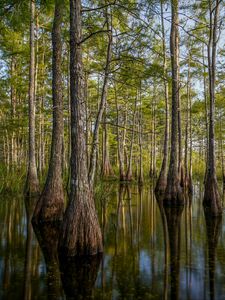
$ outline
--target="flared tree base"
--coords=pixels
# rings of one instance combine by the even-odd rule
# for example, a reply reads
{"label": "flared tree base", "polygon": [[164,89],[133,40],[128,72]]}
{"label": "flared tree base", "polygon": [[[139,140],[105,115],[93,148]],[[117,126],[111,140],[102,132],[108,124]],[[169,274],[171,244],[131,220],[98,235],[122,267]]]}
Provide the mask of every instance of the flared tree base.
{"label": "flared tree base", "polygon": [[39,199],[36,205],[33,216],[32,221],[32,223],[36,223],[36,224],[44,222],[58,222],[62,221],[63,217],[64,209],[64,198],[63,191],[64,190],[61,189],[57,190],[44,190]]}
{"label": "flared tree base", "polygon": [[218,188],[216,177],[210,174],[207,174],[205,181],[205,189],[204,193],[203,204],[204,208],[210,211],[213,216],[218,216],[222,214],[222,205]]}
{"label": "flared tree base", "polygon": [[24,189],[24,196],[27,197],[35,197],[35,198],[39,196],[40,194],[39,186],[39,182],[37,176],[33,174],[31,173],[33,172],[28,172],[26,181]]}
{"label": "flared tree base", "polygon": [[167,185],[164,196],[164,205],[173,207],[174,206],[183,206],[185,203],[185,199],[183,190],[180,185],[179,182],[179,180],[175,180],[177,181],[173,183],[169,182]]}
{"label": "flared tree base", "polygon": [[[87,199],[83,201],[80,199],[76,199],[75,201],[71,201],[66,211],[63,223],[60,242],[59,243],[59,253],[64,257],[85,256],[89,256],[96,255],[103,252],[102,237],[101,231],[94,205],[93,199]],[[86,197],[90,197],[87,194]],[[85,195],[82,196],[85,197]]]}
{"label": "flared tree base", "polygon": [[166,189],[167,183],[167,181],[166,176],[160,174],[160,175],[156,183],[155,190],[155,194],[161,196],[159,195],[164,195]]}

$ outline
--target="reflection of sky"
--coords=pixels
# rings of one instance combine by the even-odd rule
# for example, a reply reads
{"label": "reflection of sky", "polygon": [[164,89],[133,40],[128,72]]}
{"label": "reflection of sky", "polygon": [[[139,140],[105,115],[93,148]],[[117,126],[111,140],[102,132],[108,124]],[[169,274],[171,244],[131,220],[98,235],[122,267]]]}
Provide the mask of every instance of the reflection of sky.
{"label": "reflection of sky", "polygon": [[146,252],[148,251],[142,250],[140,253],[140,258],[139,267],[141,274],[142,272],[144,276],[148,276],[148,278],[151,274],[150,269],[151,271],[151,261],[148,253]]}

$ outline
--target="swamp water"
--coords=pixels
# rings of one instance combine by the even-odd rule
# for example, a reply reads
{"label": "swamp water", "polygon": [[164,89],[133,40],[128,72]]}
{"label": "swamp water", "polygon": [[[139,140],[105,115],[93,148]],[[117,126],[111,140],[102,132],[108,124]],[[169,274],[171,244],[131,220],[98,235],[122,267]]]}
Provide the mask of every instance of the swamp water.
{"label": "swamp water", "polygon": [[202,189],[200,185],[195,185],[192,199],[187,199],[187,205],[182,209],[169,208],[164,210],[156,200],[152,188],[147,185],[140,189],[136,186],[120,186],[113,184],[106,184],[97,191],[98,200],[97,205],[100,222],[104,238],[104,256],[85,261],[81,259],[63,264],[60,272],[57,262],[57,253],[54,246],[57,239],[57,233],[50,229],[43,233],[50,242],[46,245],[44,240],[39,239],[40,247],[30,222],[32,206],[25,202],[22,197],[14,197],[0,196],[0,299],[90,299],[194,299],[198,300],[209,299],[225,299],[225,224],[222,218],[213,218],[204,214],[202,203]]}

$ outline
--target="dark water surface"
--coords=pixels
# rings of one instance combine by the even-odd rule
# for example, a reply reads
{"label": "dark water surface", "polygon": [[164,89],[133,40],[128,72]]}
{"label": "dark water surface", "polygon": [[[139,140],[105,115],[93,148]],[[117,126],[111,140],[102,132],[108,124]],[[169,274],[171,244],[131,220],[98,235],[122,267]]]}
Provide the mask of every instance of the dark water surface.
{"label": "dark water surface", "polygon": [[152,190],[148,185],[141,189],[136,186],[129,187],[106,184],[98,190],[98,213],[104,237],[104,255],[91,260],[78,260],[61,263],[61,273],[57,261],[57,253],[56,249],[57,231],[45,228],[38,242],[30,221],[32,213],[32,203],[25,202],[22,196],[12,197],[2,196],[0,202],[0,299],[67,299],[130,299],[225,299],[225,224],[222,218],[213,218],[204,213],[202,206],[202,190],[200,185],[195,185],[192,200],[187,198],[187,205],[183,208],[170,208],[164,209],[156,200]]}

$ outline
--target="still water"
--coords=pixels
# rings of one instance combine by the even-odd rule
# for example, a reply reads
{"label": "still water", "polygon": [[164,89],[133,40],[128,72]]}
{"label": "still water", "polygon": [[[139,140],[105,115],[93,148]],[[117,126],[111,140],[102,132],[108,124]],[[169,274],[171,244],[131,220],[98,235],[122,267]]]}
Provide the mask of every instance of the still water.
{"label": "still water", "polygon": [[202,187],[196,183],[194,187],[194,193],[192,199],[187,199],[187,205],[182,209],[168,208],[164,210],[160,203],[156,201],[152,188],[148,186],[141,188],[134,186],[118,186],[107,183],[97,191],[97,208],[104,238],[104,255],[89,261],[80,259],[76,261],[63,263],[59,270],[56,247],[57,231],[44,228],[42,238],[37,238],[30,223],[33,207],[32,203],[25,203],[23,196],[12,197],[2,196],[0,203],[0,299],[137,299],[225,299],[225,225],[222,219],[215,218],[205,215],[202,206]]}

